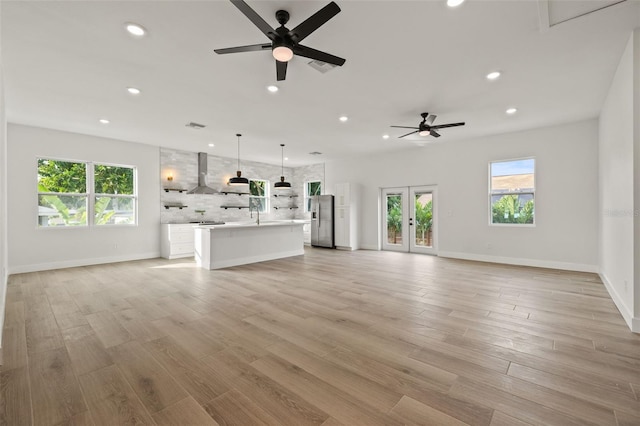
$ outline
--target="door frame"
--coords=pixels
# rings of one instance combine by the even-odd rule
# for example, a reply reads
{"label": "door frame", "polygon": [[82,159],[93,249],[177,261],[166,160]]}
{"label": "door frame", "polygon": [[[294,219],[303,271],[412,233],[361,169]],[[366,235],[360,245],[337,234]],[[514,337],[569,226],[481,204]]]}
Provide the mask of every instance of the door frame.
{"label": "door frame", "polygon": [[[438,222],[437,207],[438,203],[437,194],[437,185],[424,185],[422,186],[413,186],[409,187],[409,211],[413,219],[409,231],[409,252],[419,253],[433,255],[437,255],[438,241]],[[415,198],[416,193],[432,193],[432,246],[430,247],[418,246],[415,244],[417,227],[415,225],[416,221],[414,216],[415,214]]]}
{"label": "door frame", "polygon": [[[417,253],[433,255],[438,255],[438,202],[437,185],[419,185],[412,186],[380,188],[380,230],[381,242],[380,246],[381,250]],[[428,192],[432,193],[432,212],[433,216],[432,237],[432,247],[428,247],[415,246],[415,235],[416,231],[414,214],[415,212],[415,193]],[[402,195],[402,244],[389,244],[387,236],[387,195]]]}
{"label": "door frame", "polygon": [[[381,206],[380,206],[382,215],[381,220],[381,237],[382,235],[381,246],[382,250],[408,252],[409,250],[409,216],[407,215],[409,203],[409,196],[408,187],[396,187],[394,188],[381,188]],[[402,230],[401,232],[402,244],[392,244],[388,243],[387,211],[387,197],[391,195],[401,195],[402,197],[401,205],[402,213],[402,220],[401,224]]]}

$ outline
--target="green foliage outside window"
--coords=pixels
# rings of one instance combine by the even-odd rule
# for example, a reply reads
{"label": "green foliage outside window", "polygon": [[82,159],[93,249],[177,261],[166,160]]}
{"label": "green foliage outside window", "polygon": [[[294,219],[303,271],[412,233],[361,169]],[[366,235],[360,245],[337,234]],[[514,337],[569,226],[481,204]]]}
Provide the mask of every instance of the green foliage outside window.
{"label": "green foliage outside window", "polygon": [[38,184],[40,192],[65,193],[86,193],[86,163],[71,162],[43,159],[38,159]]}
{"label": "green foliage outside window", "polygon": [[[93,212],[93,223],[97,225],[118,224],[135,224],[135,199],[130,196],[134,195],[134,168],[112,166],[79,162],[74,162],[46,159],[38,159],[38,175],[39,211],[38,218],[40,226],[88,226],[88,199],[90,192],[87,187],[87,174],[93,172],[95,194],[109,194],[105,196],[94,197]],[[94,168],[88,170],[88,166]]]}
{"label": "green foliage outside window", "polygon": [[105,194],[121,194],[132,195],[134,192],[134,169],[129,167],[119,167],[98,164],[94,166],[94,185],[96,193]]}
{"label": "green foliage outside window", "polygon": [[268,182],[264,180],[249,180],[250,204],[250,209],[256,209],[261,212],[267,212],[267,195]]}
{"label": "green foliage outside window", "polygon": [[429,200],[427,203],[423,204],[418,200],[423,194],[416,194],[415,206],[416,226],[416,231],[418,235],[420,235],[423,245],[431,246],[425,239],[432,227],[433,221],[432,200]]}
{"label": "green foliage outside window", "polygon": [[529,200],[523,203],[520,200],[518,195],[504,195],[499,199],[492,203],[492,215],[493,223],[529,224],[533,224],[534,218],[534,200]]}
{"label": "green foliage outside window", "polygon": [[389,243],[398,244],[397,240],[398,234],[402,235],[402,210],[401,203],[403,198],[399,195],[392,195],[387,197],[387,224],[388,230],[387,235]]}

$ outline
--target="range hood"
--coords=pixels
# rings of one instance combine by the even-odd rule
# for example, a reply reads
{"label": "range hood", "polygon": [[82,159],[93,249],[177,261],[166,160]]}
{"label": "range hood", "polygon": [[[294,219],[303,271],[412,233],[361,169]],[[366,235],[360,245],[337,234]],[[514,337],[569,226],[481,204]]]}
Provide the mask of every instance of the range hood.
{"label": "range hood", "polygon": [[214,194],[219,192],[206,185],[206,177],[208,169],[207,160],[207,154],[203,152],[198,152],[198,185],[194,188],[188,191],[187,194]]}

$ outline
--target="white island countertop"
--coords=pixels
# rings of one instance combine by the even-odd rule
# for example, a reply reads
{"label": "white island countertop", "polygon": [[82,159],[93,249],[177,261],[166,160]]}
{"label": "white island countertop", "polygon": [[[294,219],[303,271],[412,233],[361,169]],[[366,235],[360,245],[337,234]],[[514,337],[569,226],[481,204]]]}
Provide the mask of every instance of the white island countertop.
{"label": "white island countertop", "polygon": [[301,220],[295,219],[293,220],[270,220],[260,221],[259,225],[257,221],[237,222],[229,222],[222,224],[194,224],[196,228],[209,229],[224,229],[247,228],[254,228],[272,226],[279,226],[302,225],[306,224],[311,222],[308,220]]}
{"label": "white island countertop", "polygon": [[267,220],[265,221],[237,222],[227,223],[223,225],[196,225],[195,230],[195,257],[198,265],[206,269],[216,269],[294,256],[304,255],[303,225],[309,222],[304,220]]}

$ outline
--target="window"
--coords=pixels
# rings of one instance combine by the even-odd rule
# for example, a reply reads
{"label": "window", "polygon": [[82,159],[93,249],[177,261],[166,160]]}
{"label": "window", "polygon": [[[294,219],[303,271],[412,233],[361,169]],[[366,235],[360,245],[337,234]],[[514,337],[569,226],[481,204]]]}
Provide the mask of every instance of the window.
{"label": "window", "polygon": [[534,224],[535,176],[535,160],[531,158],[518,160],[490,162],[490,190],[491,224]]}
{"label": "window", "polygon": [[249,179],[250,205],[250,209],[256,209],[262,213],[268,212],[269,207],[268,203],[269,199],[269,182],[265,180],[255,180]]}
{"label": "window", "polygon": [[136,223],[136,207],[137,201],[135,180],[136,171],[133,167],[49,159],[38,159],[38,227],[98,226],[119,224],[132,225]]}
{"label": "window", "polygon": [[309,181],[305,183],[304,193],[305,201],[305,212],[311,212],[311,196],[322,195],[321,186],[321,181]]}

